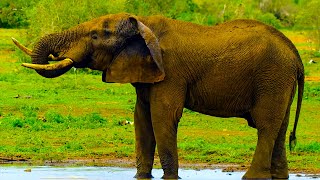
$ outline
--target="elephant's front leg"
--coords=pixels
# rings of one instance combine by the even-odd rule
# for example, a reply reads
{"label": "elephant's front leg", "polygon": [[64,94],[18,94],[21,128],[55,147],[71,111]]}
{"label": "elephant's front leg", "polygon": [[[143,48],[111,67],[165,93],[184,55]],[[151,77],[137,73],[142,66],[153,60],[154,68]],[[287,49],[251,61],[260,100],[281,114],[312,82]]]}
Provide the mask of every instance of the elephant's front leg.
{"label": "elephant's front leg", "polygon": [[178,99],[177,97],[176,101],[168,101],[165,99],[159,99],[155,102],[151,103],[152,123],[157,145],[158,152],[163,171],[164,171],[163,179],[179,179],[178,172],[178,163],[177,140],[177,131],[178,123],[181,117],[183,108],[183,103],[177,103]]}
{"label": "elephant's front leg", "polygon": [[149,104],[145,103],[140,99],[138,94],[138,98],[136,103],[134,120],[135,128],[136,150],[136,159],[137,173],[134,178],[143,179],[148,178],[152,178],[151,172],[152,170],[154,160],[155,144],[155,139],[151,121],[150,108]]}
{"label": "elephant's front leg", "polygon": [[160,158],[160,160],[164,173],[163,179],[178,179],[178,164],[177,141],[177,128],[179,119],[177,116],[175,111],[169,110],[162,107],[156,110],[158,111],[152,115],[153,127],[157,144],[158,153]]}

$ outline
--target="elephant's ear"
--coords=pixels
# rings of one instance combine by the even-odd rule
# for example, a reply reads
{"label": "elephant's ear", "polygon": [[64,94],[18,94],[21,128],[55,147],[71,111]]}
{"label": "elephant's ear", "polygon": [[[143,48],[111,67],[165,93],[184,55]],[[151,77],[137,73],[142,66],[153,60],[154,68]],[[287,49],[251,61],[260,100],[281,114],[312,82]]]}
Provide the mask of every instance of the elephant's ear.
{"label": "elephant's ear", "polygon": [[131,27],[136,29],[139,33],[133,37],[135,38],[130,38],[125,47],[117,56],[113,61],[107,70],[103,74],[103,81],[106,82],[129,83],[134,83],[138,82],[143,83],[153,83],[158,82],[163,80],[165,76],[162,60],[162,56],[160,47],[158,39],[150,29],[142,23],[134,18],[130,18]]}

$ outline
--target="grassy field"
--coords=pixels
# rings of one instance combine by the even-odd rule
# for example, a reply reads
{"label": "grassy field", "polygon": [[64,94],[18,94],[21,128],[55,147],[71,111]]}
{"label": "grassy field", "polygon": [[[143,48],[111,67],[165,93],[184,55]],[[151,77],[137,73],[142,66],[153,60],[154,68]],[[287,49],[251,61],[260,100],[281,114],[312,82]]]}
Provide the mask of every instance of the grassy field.
{"label": "grassy field", "polygon": [[[135,101],[135,90],[128,84],[107,84],[102,82],[100,72],[88,74],[76,70],[72,70],[63,76],[53,79],[42,78],[33,71],[21,67],[13,44],[10,37],[14,36],[19,39],[22,30],[16,30],[0,29],[0,85],[1,89],[0,98],[0,159],[26,160],[30,163],[41,165],[46,161],[61,162],[69,160],[86,160],[90,164],[95,164],[96,160],[124,159],[128,162],[133,162],[135,158],[134,149],[134,127],[130,125],[123,125],[122,121],[133,121],[133,112]],[[244,119],[230,118],[225,119],[202,115],[186,109],[179,125],[178,141],[180,164],[236,164],[245,168],[249,165],[255,149],[257,137],[255,129],[249,127]],[[293,152],[288,152],[289,170],[320,173],[320,85],[317,80],[320,76],[320,63],[312,64],[307,63],[311,58],[310,52],[312,45],[305,36],[306,32],[283,31],[296,44],[303,59],[308,78],[301,116],[297,130],[298,144]],[[292,130],[295,108],[297,104],[293,103],[289,129]],[[315,60],[320,62],[320,58],[312,58]],[[155,163],[159,163],[158,157]]]}

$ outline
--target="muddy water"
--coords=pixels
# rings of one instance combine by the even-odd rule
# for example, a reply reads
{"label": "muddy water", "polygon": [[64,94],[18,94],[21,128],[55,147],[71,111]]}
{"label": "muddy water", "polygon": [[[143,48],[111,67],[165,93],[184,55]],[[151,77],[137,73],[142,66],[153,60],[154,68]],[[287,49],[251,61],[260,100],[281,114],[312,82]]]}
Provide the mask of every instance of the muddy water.
{"label": "muddy water", "polygon": [[[43,166],[39,167],[0,167],[0,180],[134,180],[133,175],[134,177],[136,169],[130,168],[104,167],[88,167],[64,168],[54,167]],[[239,180],[243,176],[244,172],[223,172],[220,170],[211,170],[207,169],[201,170],[196,170],[180,169],[179,172],[180,177],[184,180],[209,180],[213,179],[222,180]],[[290,174],[290,180],[314,179],[317,175],[311,176],[312,175]],[[161,169],[153,169],[153,180],[159,180],[163,173]]]}

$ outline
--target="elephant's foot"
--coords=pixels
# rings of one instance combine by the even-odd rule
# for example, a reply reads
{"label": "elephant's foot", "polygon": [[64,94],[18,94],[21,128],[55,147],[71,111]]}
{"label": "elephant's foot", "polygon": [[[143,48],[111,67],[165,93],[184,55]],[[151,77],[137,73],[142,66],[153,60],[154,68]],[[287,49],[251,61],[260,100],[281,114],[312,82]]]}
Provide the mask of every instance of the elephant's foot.
{"label": "elephant's foot", "polygon": [[178,179],[182,179],[177,175],[172,175],[164,174],[162,177],[162,179],[173,179],[177,180]]}
{"label": "elephant's foot", "polygon": [[134,177],[134,178],[141,179],[150,179],[154,177],[150,174],[152,173],[137,173]]}
{"label": "elephant's foot", "polygon": [[282,171],[277,171],[273,173],[272,174],[272,179],[289,179],[288,171],[286,170]]}
{"label": "elephant's foot", "polygon": [[242,180],[274,180],[270,178],[246,178],[242,177]]}
{"label": "elephant's foot", "polygon": [[269,171],[254,171],[249,169],[242,178],[242,180],[272,180],[272,177]]}
{"label": "elephant's foot", "polygon": [[287,166],[276,166],[278,167],[273,166],[271,169],[272,179],[287,179],[289,178],[289,174]]}
{"label": "elephant's foot", "polygon": [[266,177],[265,178],[263,177],[253,178],[249,177],[251,178],[244,176],[243,175],[242,180],[272,180],[272,178]]}

